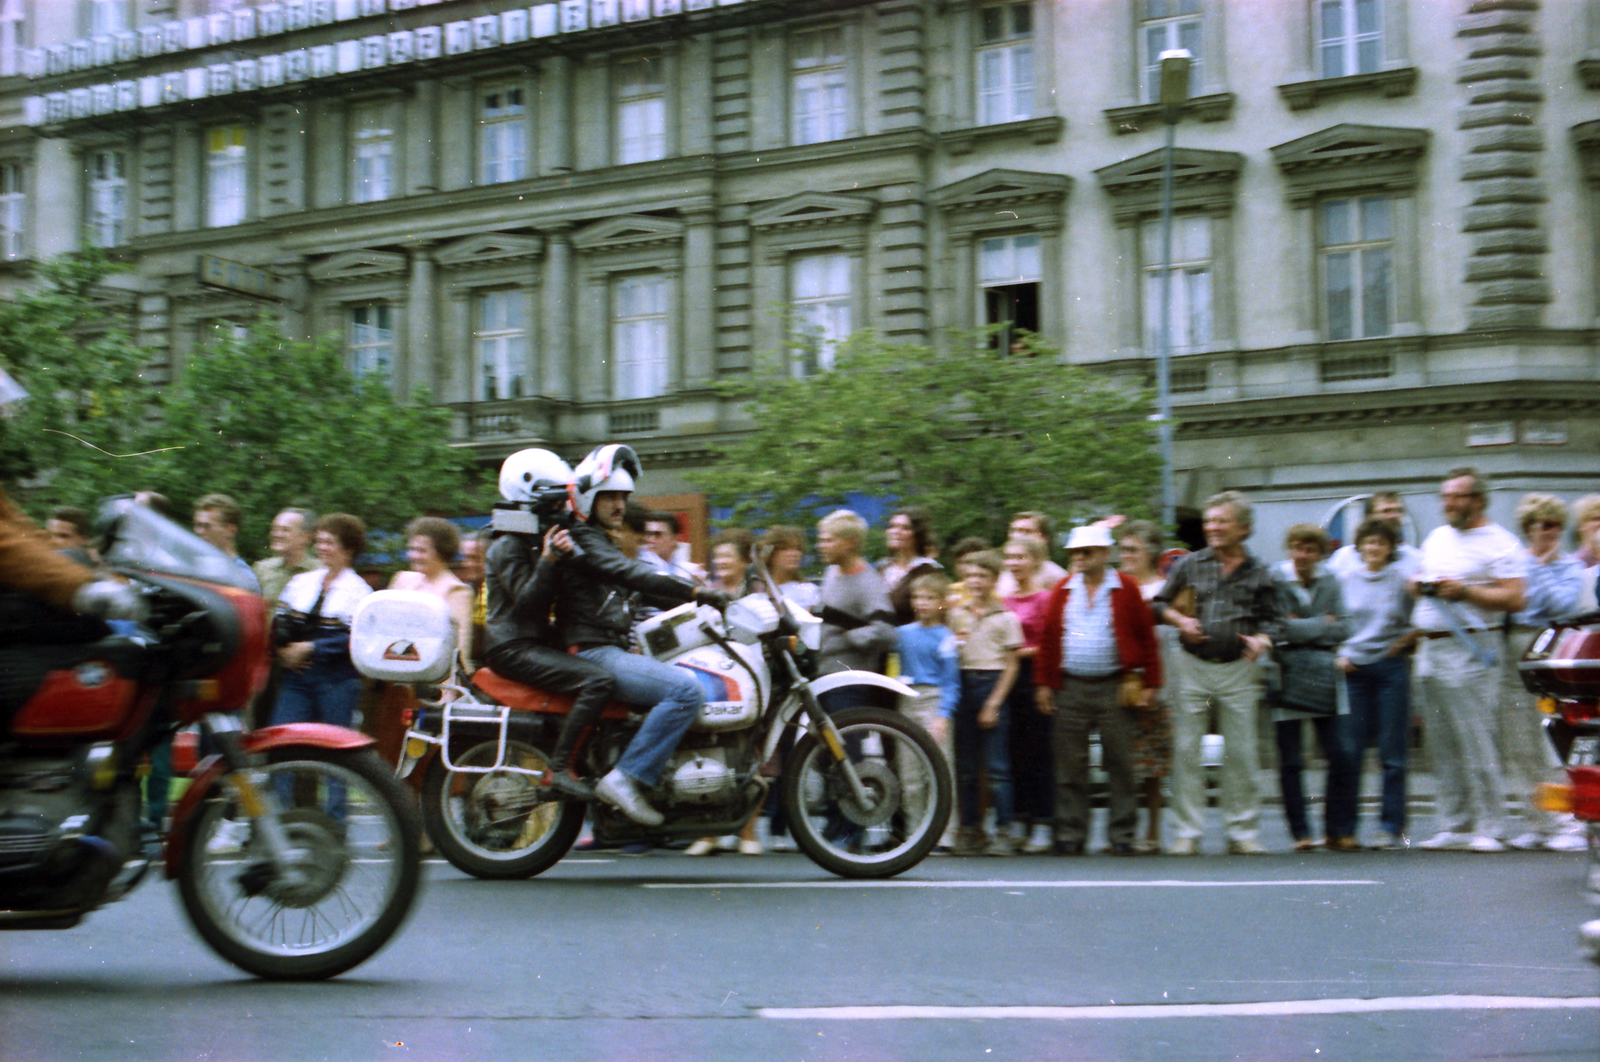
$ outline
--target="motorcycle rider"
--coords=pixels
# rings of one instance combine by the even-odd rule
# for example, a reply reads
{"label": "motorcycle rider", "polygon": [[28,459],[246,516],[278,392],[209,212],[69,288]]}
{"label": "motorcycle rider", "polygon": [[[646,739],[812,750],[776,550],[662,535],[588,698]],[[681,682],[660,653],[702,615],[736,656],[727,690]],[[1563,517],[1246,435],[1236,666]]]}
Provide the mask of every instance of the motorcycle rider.
{"label": "motorcycle rider", "polygon": [[[46,534],[13,504],[0,486],[0,588],[14,590],[43,601],[61,611],[109,619],[137,619],[143,614],[140,599],[128,586],[114,580],[99,578],[93,570],[56,551]],[[0,421],[11,416],[27,393],[4,369],[0,369]]]}
{"label": "motorcycle rider", "polygon": [[616,766],[594,786],[596,795],[642,825],[658,826],[664,819],[643,797],[639,786],[653,787],[678,743],[705,703],[705,691],[688,671],[628,651],[632,621],[627,592],[639,593],[645,604],[668,608],[690,601],[725,609],[730,599],[725,592],[695,586],[659,572],[623,553],[616,543],[627,500],[642,470],[636,453],[625,445],[611,444],[592,451],[578,465],[571,494],[580,521],[569,532],[574,551],[556,566],[556,627],[563,644],[614,674],[618,699],[634,704],[654,704],[643,724]]}
{"label": "motorcycle rider", "polygon": [[[569,797],[590,801],[596,794],[577,775],[571,763],[583,733],[593,725],[617,688],[613,675],[601,665],[554,648],[551,617],[557,557],[571,549],[571,540],[566,529],[552,525],[542,537],[513,531],[496,531],[486,557],[487,610],[485,664],[502,677],[552,692],[573,694],[576,698],[565,720],[542,782]],[[510,455],[502,465],[499,487],[507,502],[530,503],[543,491],[568,488],[573,474],[564,461],[545,449],[526,449]]]}

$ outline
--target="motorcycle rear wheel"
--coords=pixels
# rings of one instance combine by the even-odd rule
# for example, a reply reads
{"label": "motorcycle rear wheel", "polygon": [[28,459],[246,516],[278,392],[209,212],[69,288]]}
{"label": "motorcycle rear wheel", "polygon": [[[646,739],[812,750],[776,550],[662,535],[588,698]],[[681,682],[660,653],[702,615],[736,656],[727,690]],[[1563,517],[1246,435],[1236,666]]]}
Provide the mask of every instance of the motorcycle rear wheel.
{"label": "motorcycle rear wheel", "polygon": [[826,744],[810,733],[798,740],[784,770],[782,797],[791,832],[800,849],[823,869],[846,878],[890,878],[918,864],[932,851],[949,822],[954,794],[948,765],[931,736],[916,723],[893,711],[864,707],[838,711],[832,718],[863,785],[876,799],[870,807],[858,803]]}
{"label": "motorcycle rear wheel", "polygon": [[[414,798],[373,751],[290,747],[270,751],[264,784],[280,792],[281,822],[292,848],[309,854],[301,883],[289,883],[276,878],[259,839],[222,786],[197,807],[197,818],[189,832],[177,881],[183,906],[200,935],[223,958],[254,976],[277,980],[320,980],[340,974],[371,957],[394,935],[414,904],[421,882],[421,825]],[[237,824],[224,831],[226,818]]]}
{"label": "motorcycle rear wheel", "polygon": [[[438,851],[456,868],[482,879],[523,879],[542,873],[560,860],[572,846],[582,829],[586,808],[583,803],[554,798],[527,775],[512,772],[472,773],[447,770],[441,757],[436,757],[425,775],[422,791],[423,818]],[[507,742],[508,761],[537,772],[549,766],[546,754],[532,745],[513,740]],[[487,766],[495,762],[498,742],[490,740],[474,746],[452,759],[461,766]]]}

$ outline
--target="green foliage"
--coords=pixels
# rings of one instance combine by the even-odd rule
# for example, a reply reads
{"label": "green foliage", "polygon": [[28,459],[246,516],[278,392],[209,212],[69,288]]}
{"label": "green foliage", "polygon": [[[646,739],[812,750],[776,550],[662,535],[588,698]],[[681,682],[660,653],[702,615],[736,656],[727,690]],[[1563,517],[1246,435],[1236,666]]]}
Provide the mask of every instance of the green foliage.
{"label": "green foliage", "polygon": [[[245,513],[239,545],[244,556],[262,555],[271,516],[287,505],[305,506],[319,513],[343,510],[361,517],[369,526],[397,532],[407,520],[430,510],[452,512],[483,507],[483,492],[474,482],[469,457],[449,445],[451,412],[429,404],[428,395],[418,392],[412,405],[397,403],[387,381],[375,376],[357,378],[344,367],[342,354],[331,340],[309,343],[286,340],[265,315],[243,339],[221,334],[189,360],[175,385],[164,395],[155,446],[172,447],[154,456],[148,481],[170,497],[181,514],[201,495],[217,491],[237,499]],[[393,549],[395,542],[372,544]]]}
{"label": "green foliage", "polygon": [[21,497],[36,515],[61,504],[86,505],[99,497],[132,489],[145,474],[141,441],[156,392],[141,376],[150,355],[131,340],[113,311],[98,296],[110,294],[97,286],[113,271],[101,252],[89,251],[45,262],[38,266],[40,286],[0,303],[0,361],[31,396],[0,424],[0,481],[27,486]]}
{"label": "green foliage", "polygon": [[970,534],[1001,541],[1011,512],[1033,508],[1050,513],[1060,525],[1103,514],[1149,515],[1159,493],[1160,462],[1149,421],[1150,395],[1120,391],[1081,368],[1060,363],[1056,351],[1034,336],[1024,335],[1016,352],[996,352],[986,335],[958,338],[948,355],[923,346],[890,343],[860,331],[838,346],[833,370],[799,380],[788,372],[785,358],[723,388],[727,396],[745,402],[755,430],[724,452],[712,469],[697,478],[715,505],[733,507],[732,524],[756,528],[776,521],[810,526],[819,507],[842,505],[847,492],[880,495],[927,506],[940,539]]}

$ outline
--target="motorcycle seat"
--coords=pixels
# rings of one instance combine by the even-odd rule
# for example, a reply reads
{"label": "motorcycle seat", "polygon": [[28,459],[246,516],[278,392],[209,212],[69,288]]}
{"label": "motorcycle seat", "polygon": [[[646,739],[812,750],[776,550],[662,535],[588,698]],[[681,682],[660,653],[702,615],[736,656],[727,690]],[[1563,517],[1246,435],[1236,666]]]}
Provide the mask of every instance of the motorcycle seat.
{"label": "motorcycle seat", "polygon": [[[575,699],[573,695],[554,693],[525,685],[499,675],[489,668],[483,666],[474,673],[472,681],[475,686],[501,703],[514,709],[550,714],[564,715],[569,713]],[[602,719],[622,720],[627,718],[633,710],[629,705],[618,701],[610,701],[600,714]]]}

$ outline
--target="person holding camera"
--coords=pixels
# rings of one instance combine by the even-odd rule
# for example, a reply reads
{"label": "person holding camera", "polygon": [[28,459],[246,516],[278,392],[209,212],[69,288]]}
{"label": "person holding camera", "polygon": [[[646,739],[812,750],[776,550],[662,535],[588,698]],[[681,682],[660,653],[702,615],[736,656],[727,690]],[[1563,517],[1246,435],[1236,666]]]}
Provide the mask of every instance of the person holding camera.
{"label": "person holding camera", "polygon": [[1413,616],[1422,643],[1418,671],[1425,692],[1426,732],[1438,787],[1439,833],[1419,845],[1426,849],[1465,849],[1477,852],[1502,852],[1506,788],[1496,747],[1500,634],[1504,614],[1524,609],[1527,564],[1518,538],[1486,517],[1488,480],[1468,466],[1452,470],[1442,484],[1441,499],[1446,522],[1423,540],[1421,573],[1409,586],[1420,597]]}
{"label": "person holding camera", "polygon": [[351,622],[357,605],[373,590],[351,567],[365,545],[365,527],[361,520],[353,515],[336,513],[323,516],[317,523],[313,549],[321,566],[292,578],[283,591],[273,625],[278,661],[286,671],[271,720],[272,725],[302,722],[318,722],[350,727],[362,691],[362,680],[350,657]]}

